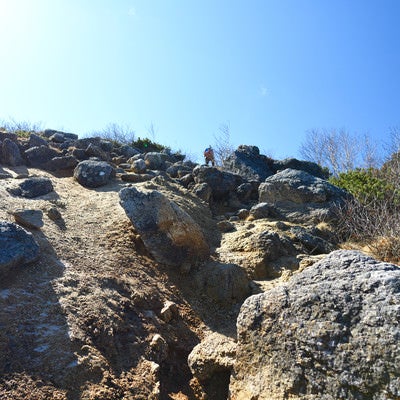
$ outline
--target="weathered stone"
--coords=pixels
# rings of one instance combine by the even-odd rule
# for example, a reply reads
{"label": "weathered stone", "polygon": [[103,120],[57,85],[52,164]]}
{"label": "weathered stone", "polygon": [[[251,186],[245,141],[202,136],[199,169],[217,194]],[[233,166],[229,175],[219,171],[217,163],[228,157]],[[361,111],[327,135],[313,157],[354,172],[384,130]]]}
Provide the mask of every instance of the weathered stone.
{"label": "weathered stone", "polygon": [[124,145],[119,148],[119,153],[123,155],[126,159],[128,159],[138,154],[140,154],[140,151],[136,149],[131,146],[127,145]]}
{"label": "weathered stone", "polygon": [[174,318],[178,315],[178,309],[176,303],[175,303],[171,301],[166,301],[161,311],[160,310],[160,315],[163,320],[168,323]]}
{"label": "weathered stone", "polygon": [[124,173],[120,174],[120,179],[127,182],[131,182],[136,183],[148,181],[154,178],[155,176],[154,174],[150,174],[150,173],[147,174],[143,173],[139,174],[135,173]]}
{"label": "weathered stone", "polygon": [[31,234],[21,227],[13,223],[4,221],[0,221],[0,273],[7,273],[10,269],[30,263],[36,260],[39,256],[39,247]]}
{"label": "weathered stone", "polygon": [[248,296],[250,295],[250,289],[249,280],[244,270],[235,264],[227,264],[216,262],[211,262],[204,266],[196,273],[195,278],[197,284],[202,291],[209,297],[222,305],[229,306],[233,304],[240,303]]}
{"label": "weathered stone", "polygon": [[200,198],[207,203],[209,203],[211,199],[212,194],[212,190],[210,186],[206,183],[201,183],[199,184],[195,184],[192,189],[193,193],[194,193]]}
{"label": "weathered stone", "polygon": [[259,148],[255,146],[240,145],[236,151],[226,159],[223,162],[224,168],[228,171],[242,176],[248,181],[256,181],[260,182],[274,173],[271,171],[272,160],[263,155],[260,155]]}
{"label": "weathered stone", "polygon": [[85,151],[86,155],[93,157],[96,157],[104,161],[108,161],[110,158],[107,152],[106,152],[99,146],[92,144],[94,143],[89,143],[89,144]]}
{"label": "weathered stone", "polygon": [[235,225],[230,222],[226,220],[222,220],[224,221],[220,221],[217,223],[218,229],[222,232],[231,232],[235,230]]}
{"label": "weathered stone", "polygon": [[274,160],[272,165],[272,169],[276,172],[281,171],[287,169],[294,169],[304,171],[312,175],[325,180],[329,178],[329,173],[316,163],[308,161],[304,161],[293,158],[287,158],[283,160]]}
{"label": "weathered stone", "polygon": [[313,229],[309,229],[305,227],[295,226],[290,228],[290,232],[294,237],[294,241],[300,242],[302,246],[306,249],[309,254],[319,254],[323,253],[327,254],[335,250],[335,246],[331,243],[316,235]]}
{"label": "weathered stone", "polygon": [[229,199],[234,194],[236,198],[236,188],[243,183],[243,178],[239,175],[228,172],[221,171],[216,168],[202,165],[197,167],[193,169],[193,174],[196,185],[197,184],[207,183],[212,191],[212,198],[217,201]]}
{"label": "weathered stone", "polygon": [[74,178],[83,186],[90,188],[94,188],[106,185],[115,175],[115,171],[108,163],[103,161],[86,160],[79,163],[76,167],[74,171]]}
{"label": "weathered stone", "polygon": [[46,146],[48,147],[48,143],[47,140],[40,136],[34,133],[31,133],[29,137],[29,140],[28,144],[29,148],[33,147]]}
{"label": "weathered stone", "polygon": [[13,166],[17,166],[22,165],[25,163],[21,156],[21,154],[18,146],[15,142],[8,138],[5,138],[2,143],[2,160],[5,165]]}
{"label": "weathered stone", "polygon": [[302,223],[309,222],[319,222],[325,220],[331,220],[335,218],[335,210],[338,204],[341,204],[348,195],[346,192],[324,180],[303,171],[291,169],[286,169],[266,179],[259,187],[259,201],[274,205],[289,221]]}
{"label": "weathered stone", "polygon": [[122,189],[119,193],[120,199],[120,203],[133,225],[140,235],[146,247],[156,260],[163,263],[178,266],[183,263],[206,258],[209,254],[210,249],[204,236],[200,228],[187,212],[180,208],[175,202],[171,201],[159,191],[153,190],[139,190],[134,187]]}
{"label": "weathered stone", "polygon": [[45,145],[40,146],[32,147],[25,151],[25,156],[28,161],[28,164],[33,167],[42,167],[46,165],[52,158],[60,156],[60,153],[56,150]]}
{"label": "weathered stone", "polygon": [[216,374],[225,372],[229,375],[233,368],[236,355],[236,348],[237,346],[234,340],[221,334],[214,332],[209,335],[200,343],[194,347],[188,358],[188,364],[191,371],[194,376],[201,381],[205,381],[211,378]]}
{"label": "weathered stone", "polygon": [[157,152],[150,152],[145,154],[144,160],[148,169],[153,170],[160,170],[165,169],[165,161],[166,161],[168,157],[166,154]]}
{"label": "weathered stone", "polygon": [[254,219],[269,218],[274,218],[285,219],[285,217],[271,204],[263,202],[261,202],[253,206],[250,210],[250,214]]}
{"label": "weathered stone", "polygon": [[13,212],[12,213],[17,223],[24,226],[28,228],[36,229],[40,229],[43,225],[43,212],[40,210],[27,209],[23,210],[17,210]]}
{"label": "weathered stone", "polygon": [[15,187],[8,189],[11,194],[28,198],[34,198],[40,196],[45,195],[53,191],[53,186],[52,182],[49,178],[45,177],[32,177],[24,180]]}
{"label": "weathered stone", "polygon": [[49,137],[49,140],[56,143],[63,143],[65,141],[65,137],[63,133],[59,132],[57,132],[55,133]]}
{"label": "weathered stone", "polygon": [[300,252],[305,251],[296,249],[291,240],[285,235],[277,232],[267,225],[242,226],[238,225],[235,231],[225,234],[222,241],[222,247],[224,251],[220,253],[220,259],[227,263],[234,263],[240,265],[246,272],[250,279],[268,279],[280,277],[285,270],[292,270],[298,267],[295,256]]}
{"label": "weathered stone", "polygon": [[400,392],[400,348],[398,344],[400,336],[400,270],[398,266],[377,261],[356,251],[336,251],[296,275],[288,282],[264,293],[250,297],[244,302],[237,321],[238,339],[237,357],[230,385],[231,399],[305,399],[309,400],[360,399],[393,399],[398,397]]}
{"label": "weathered stone", "polygon": [[53,171],[69,169],[75,168],[78,163],[78,161],[75,156],[69,155],[65,155],[67,156],[56,157],[52,158],[46,165],[46,169]]}
{"label": "weathered stone", "polygon": [[145,173],[147,168],[145,161],[142,159],[137,159],[132,162],[132,171],[136,173],[141,174]]}

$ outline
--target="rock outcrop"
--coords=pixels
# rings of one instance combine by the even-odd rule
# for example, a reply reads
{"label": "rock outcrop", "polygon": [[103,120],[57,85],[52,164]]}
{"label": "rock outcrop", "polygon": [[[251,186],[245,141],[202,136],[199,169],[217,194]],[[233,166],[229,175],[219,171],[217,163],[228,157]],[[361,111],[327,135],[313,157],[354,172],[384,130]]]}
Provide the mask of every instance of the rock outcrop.
{"label": "rock outcrop", "polygon": [[238,336],[237,357],[230,385],[230,400],[255,399],[339,399],[393,399],[398,397],[400,392],[400,349],[398,345],[400,334],[400,270],[398,266],[377,261],[358,252],[352,251],[335,251],[322,260],[294,276],[290,281],[267,292],[248,298],[243,305],[237,321]]}

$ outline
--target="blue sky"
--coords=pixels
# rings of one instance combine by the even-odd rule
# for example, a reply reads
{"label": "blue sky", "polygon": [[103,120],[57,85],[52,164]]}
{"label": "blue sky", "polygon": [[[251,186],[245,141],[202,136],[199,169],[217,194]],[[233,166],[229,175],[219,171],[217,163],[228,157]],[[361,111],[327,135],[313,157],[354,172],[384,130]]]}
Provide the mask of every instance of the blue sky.
{"label": "blue sky", "polygon": [[0,119],[13,119],[20,121],[41,122],[43,127],[63,130],[85,136],[112,123],[130,126],[139,138],[149,136],[148,129],[152,123],[156,133],[151,139],[200,159],[204,147],[214,143],[221,124],[230,124],[230,143],[235,147],[241,144],[257,145],[263,153],[277,158],[300,157],[299,150],[309,129],[345,129],[353,134],[368,134],[378,145],[388,139],[390,128],[400,125],[400,0],[274,0],[35,0],[0,0]]}

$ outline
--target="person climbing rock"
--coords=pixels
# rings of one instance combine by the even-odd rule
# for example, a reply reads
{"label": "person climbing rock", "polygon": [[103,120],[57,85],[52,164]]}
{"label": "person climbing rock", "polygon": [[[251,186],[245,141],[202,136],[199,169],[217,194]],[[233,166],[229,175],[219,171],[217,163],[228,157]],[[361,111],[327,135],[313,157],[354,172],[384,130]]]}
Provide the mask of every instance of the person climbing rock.
{"label": "person climbing rock", "polygon": [[204,154],[205,160],[205,164],[208,165],[210,161],[211,163],[212,164],[210,165],[215,166],[215,163],[214,152],[211,146],[211,144],[209,147],[205,149]]}

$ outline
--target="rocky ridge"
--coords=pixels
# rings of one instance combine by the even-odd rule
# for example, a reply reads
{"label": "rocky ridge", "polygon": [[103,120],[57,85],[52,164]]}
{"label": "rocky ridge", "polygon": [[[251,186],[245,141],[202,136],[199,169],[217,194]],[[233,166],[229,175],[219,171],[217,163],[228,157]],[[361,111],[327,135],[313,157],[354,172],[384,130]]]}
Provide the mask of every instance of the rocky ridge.
{"label": "rocky ridge", "polygon": [[[334,231],[335,209],[346,200],[347,194],[327,182],[323,171],[315,164],[294,159],[276,161],[262,155],[255,146],[240,146],[226,161],[223,169],[194,164],[171,152],[145,152],[98,138],[79,139],[75,134],[47,130],[23,140],[8,132],[0,132],[1,187],[0,192],[1,247],[0,270],[2,278],[0,289],[0,350],[2,354],[0,394],[9,398],[112,399],[217,399],[351,398],[394,398],[399,395],[398,352],[392,345],[399,335],[399,275],[397,266],[378,263],[356,252],[332,252],[339,247]],[[381,368],[376,367],[371,355],[361,354],[359,358],[344,356],[349,346],[344,332],[363,332],[351,343],[355,349],[364,346],[378,348]],[[377,298],[367,294],[379,287],[390,287],[389,300],[378,304],[384,319],[360,317],[369,313],[377,315]],[[336,284],[326,285],[338,278],[343,291],[334,292],[337,304],[329,303]],[[387,337],[371,342],[383,320]],[[370,360],[361,372],[358,366],[364,356]],[[278,322],[282,319],[293,321],[289,330]],[[375,283],[367,283],[372,273]],[[372,383],[362,382],[367,375]],[[357,274],[366,267],[367,273]]]}

